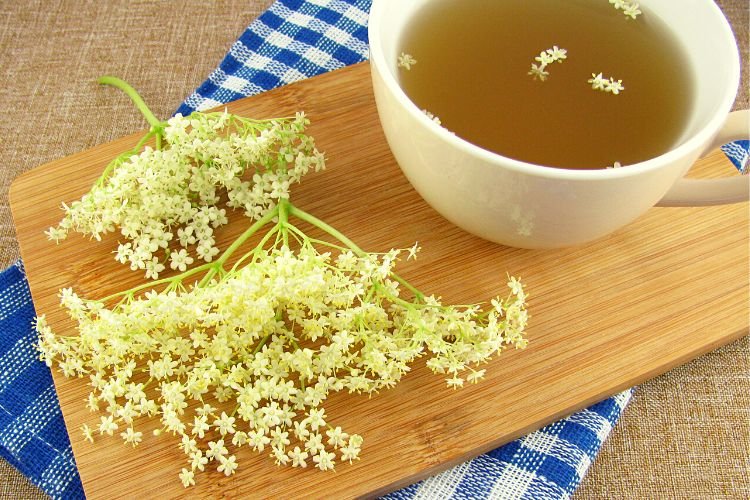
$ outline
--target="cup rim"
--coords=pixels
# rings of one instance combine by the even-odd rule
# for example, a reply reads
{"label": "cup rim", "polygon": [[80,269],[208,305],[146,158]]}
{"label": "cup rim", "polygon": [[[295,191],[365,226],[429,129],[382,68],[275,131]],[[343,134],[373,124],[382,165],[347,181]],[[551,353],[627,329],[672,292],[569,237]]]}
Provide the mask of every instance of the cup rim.
{"label": "cup rim", "polygon": [[660,155],[637,163],[626,165],[626,168],[582,169],[565,169],[526,162],[501,155],[478,146],[458,136],[434,122],[422,112],[409,98],[398,83],[386,60],[381,41],[380,32],[383,11],[387,2],[400,0],[372,0],[368,23],[368,32],[370,63],[379,74],[388,90],[408,113],[444,141],[448,142],[463,152],[476,157],[487,163],[496,164],[502,163],[502,167],[529,174],[551,178],[579,180],[628,177],[661,168],[699,148],[713,137],[723,125],[735,101],[740,81],[740,57],[736,39],[727,19],[719,7],[711,0],[705,2],[719,20],[720,34],[724,43],[732,49],[730,75],[724,84],[723,97],[710,119],[694,133],[675,147]]}

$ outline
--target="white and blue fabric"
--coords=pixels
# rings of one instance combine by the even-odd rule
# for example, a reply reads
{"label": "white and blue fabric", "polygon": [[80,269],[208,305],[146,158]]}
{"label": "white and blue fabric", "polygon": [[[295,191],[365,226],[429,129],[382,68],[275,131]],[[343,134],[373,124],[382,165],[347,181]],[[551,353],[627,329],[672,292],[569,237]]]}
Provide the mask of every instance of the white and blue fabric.
{"label": "white and blue fabric", "polygon": [[[278,0],[246,29],[215,71],[176,111],[185,115],[365,60],[368,52],[367,25],[370,0]],[[0,273],[0,455],[16,467],[53,498],[83,498],[83,492],[49,370],[38,358],[34,346],[36,335],[31,326],[35,313],[22,265],[19,263]],[[515,441],[421,482],[388,494],[386,498],[448,498],[547,499],[570,498],[630,399],[631,391],[626,391]],[[725,151],[740,171],[747,168],[747,142],[725,146]]]}
{"label": "white and blue fabric", "polygon": [[750,158],[750,141],[746,140],[741,140],[723,145],[721,149],[727,157],[742,174],[749,174]]}
{"label": "white and blue fabric", "polygon": [[255,94],[365,60],[368,55],[367,23],[371,0],[279,0],[250,25],[242,35],[233,45],[219,66],[176,112],[186,115],[195,110],[205,110],[246,96]]}
{"label": "white and blue fabric", "polygon": [[0,273],[0,455],[53,498],[83,498],[83,490],[49,368],[40,360],[35,345],[37,339],[31,323],[36,314],[21,261]]}

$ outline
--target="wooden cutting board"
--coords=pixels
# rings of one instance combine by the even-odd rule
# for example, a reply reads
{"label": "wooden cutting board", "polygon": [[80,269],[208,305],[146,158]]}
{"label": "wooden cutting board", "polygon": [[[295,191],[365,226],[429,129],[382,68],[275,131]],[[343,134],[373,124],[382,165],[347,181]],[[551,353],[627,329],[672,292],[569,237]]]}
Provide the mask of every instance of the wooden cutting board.
{"label": "wooden cutting board", "polygon": [[[340,464],[334,473],[276,467],[268,457],[244,449],[238,454],[239,472],[228,478],[215,471],[199,476],[196,488],[185,491],[176,476],[185,460],[172,438],[146,435],[143,445],[132,450],[116,438],[100,438],[92,445],[82,440],[80,425],[99,419],[83,407],[87,392],[84,380],[69,380],[54,371],[54,379],[88,498],[202,496],[295,498],[373,496],[401,487],[491,449],[742,336],[748,333],[748,204],[703,208],[654,208],[631,225],[600,241],[568,249],[536,251],[509,248],[483,241],[451,225],[422,201],[401,173],[389,151],[378,123],[367,66],[366,62],[228,105],[230,112],[260,118],[289,115],[303,109],[314,123],[309,130],[329,160],[327,171],[311,175],[292,189],[295,204],[336,226],[366,250],[377,251],[419,243],[423,250],[418,260],[402,264],[400,273],[426,292],[442,296],[446,302],[471,303],[486,301],[504,289],[506,273],[522,277],[530,297],[529,348],[506,352],[489,364],[484,382],[454,392],[420,363],[397,387],[371,398],[338,393],[325,405],[331,422],[365,438],[361,460],[353,465]],[[74,333],[55,297],[60,287],[73,286],[85,297],[96,298],[139,283],[140,276],[113,262],[114,237],[99,243],[75,235],[56,247],[42,233],[61,218],[60,203],[79,199],[115,155],[136,143],[139,133],[42,166],[18,178],[11,187],[11,203],[22,253],[37,313],[45,313],[57,332]],[[731,167],[718,151],[700,162],[696,172],[705,177],[726,175]],[[246,227],[247,221],[237,215],[219,236],[223,247]]]}

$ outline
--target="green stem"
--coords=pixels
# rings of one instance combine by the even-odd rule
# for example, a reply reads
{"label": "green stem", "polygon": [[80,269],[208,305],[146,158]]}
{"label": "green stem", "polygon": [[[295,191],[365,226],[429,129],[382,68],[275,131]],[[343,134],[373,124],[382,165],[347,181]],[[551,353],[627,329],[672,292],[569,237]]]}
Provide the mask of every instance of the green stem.
{"label": "green stem", "polygon": [[288,199],[280,199],[278,205],[278,211],[279,225],[282,236],[282,242],[283,246],[288,247],[288,218],[291,204]]}
{"label": "green stem", "polygon": [[116,293],[98,300],[100,302],[105,302],[114,298],[127,295],[131,295],[145,289],[152,288],[161,284],[169,283],[170,284],[177,281],[181,281],[190,276],[204,271],[214,266],[214,263],[208,263],[186,271],[180,275],[150,282],[135,287],[125,291]]}
{"label": "green stem", "polygon": [[127,94],[152,127],[159,128],[163,126],[162,122],[152,113],[136,90],[126,82],[114,76],[103,76],[96,81],[100,84],[112,86],[121,90]]}
{"label": "green stem", "polygon": [[211,278],[224,266],[227,260],[236,250],[240,246],[250,237],[275,217],[278,213],[278,207],[270,211],[239,236],[233,243],[218,259],[213,262],[204,264],[173,277],[166,278],[140,285],[123,292],[116,293],[99,300],[101,303],[122,296],[131,295],[145,289],[152,288],[161,284],[172,284],[183,281],[187,277],[206,271],[208,271],[200,282],[198,286],[203,286],[210,282]]}
{"label": "green stem", "polygon": [[289,215],[296,217],[317,227],[336,239],[343,243],[355,253],[359,257],[364,257],[368,255],[365,251],[358,247],[355,243],[340,232],[325,222],[289,203]]}
{"label": "green stem", "polygon": [[258,353],[266,343],[271,336],[271,334],[267,334],[267,335],[263,337],[259,343],[257,344],[253,350],[252,354],[254,355]]}
{"label": "green stem", "polygon": [[392,277],[403,286],[407,288],[414,296],[418,300],[424,302],[424,294],[418,289],[405,280],[395,273],[391,273]]}
{"label": "green stem", "polygon": [[280,229],[278,224],[267,231],[267,232],[255,248],[241,257],[237,260],[228,274],[231,274],[235,272],[245,260],[256,255],[258,251],[262,251],[265,246],[270,238]]}
{"label": "green stem", "polygon": [[204,286],[209,283],[214,276],[219,272],[221,266],[217,265],[217,261],[213,261],[215,262],[210,263],[210,267],[207,272],[198,284],[198,288]]}
{"label": "green stem", "polygon": [[[289,214],[294,216],[317,227],[325,232],[345,245],[355,253],[358,257],[364,257],[368,254],[359,247],[351,240],[330,225],[314,216],[290,204]],[[394,273],[390,273],[392,277],[411,292],[421,302],[424,298],[424,294],[401,277]]]}
{"label": "green stem", "polygon": [[220,257],[211,264],[212,266],[199,283],[198,287],[204,286],[209,283],[214,276],[221,270],[223,270],[227,260],[243,243],[260,229],[272,220],[278,213],[278,205],[257,221],[240,235]]}
{"label": "green stem", "polygon": [[256,221],[253,225],[240,235],[224,252],[216,261],[217,264],[223,266],[231,255],[248,239],[260,229],[279,215],[279,205],[278,205],[269,211],[262,217]]}

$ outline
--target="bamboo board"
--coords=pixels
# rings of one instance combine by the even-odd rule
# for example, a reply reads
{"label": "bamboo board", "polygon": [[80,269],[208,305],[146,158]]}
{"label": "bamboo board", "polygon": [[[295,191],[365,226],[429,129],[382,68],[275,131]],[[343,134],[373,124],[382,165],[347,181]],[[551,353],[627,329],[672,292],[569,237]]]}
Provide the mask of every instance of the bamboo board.
{"label": "bamboo board", "polygon": [[[199,476],[195,489],[185,491],[176,476],[185,458],[172,439],[144,434],[144,444],[132,450],[117,438],[99,438],[94,445],[83,441],[79,427],[95,418],[83,405],[87,394],[85,381],[64,379],[57,371],[53,375],[87,498],[205,496],[288,498],[374,496],[406,485],[493,448],[740,337],[748,333],[748,204],[703,208],[654,208],[629,226],[597,242],[569,249],[536,251],[509,248],[486,242],[453,226],[427,206],[406,180],[389,152],[377,118],[366,62],[228,105],[230,112],[259,118],[288,115],[303,109],[313,121],[309,131],[329,161],[327,171],[311,175],[292,189],[295,204],[335,226],[368,251],[380,251],[419,243],[423,250],[417,260],[401,264],[399,273],[425,292],[442,296],[446,302],[471,303],[486,301],[503,290],[506,273],[522,277],[530,297],[529,347],[523,351],[506,351],[489,365],[484,382],[454,392],[420,363],[397,387],[373,397],[337,394],[325,405],[331,422],[365,438],[361,460],[352,465],[340,464],[335,473],[276,467],[269,458],[244,449],[238,453],[239,473],[229,478],[215,471]],[[109,160],[136,142],[140,133],[46,164],[18,178],[11,187],[11,203],[22,253],[37,313],[45,313],[56,331],[73,333],[55,297],[59,288],[73,285],[84,297],[97,298],[140,283],[140,276],[113,262],[114,237],[98,243],[75,235],[58,246],[47,241],[42,231],[60,220],[60,202],[76,200],[87,190]],[[700,162],[695,172],[704,177],[727,175],[728,163],[717,151]],[[246,220],[234,216],[230,225],[219,233],[223,248],[246,227]]]}

